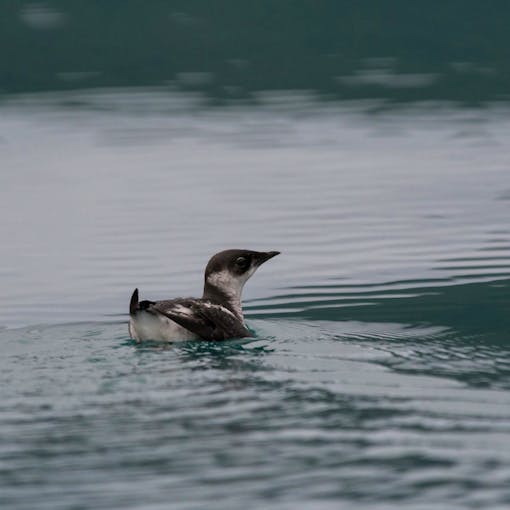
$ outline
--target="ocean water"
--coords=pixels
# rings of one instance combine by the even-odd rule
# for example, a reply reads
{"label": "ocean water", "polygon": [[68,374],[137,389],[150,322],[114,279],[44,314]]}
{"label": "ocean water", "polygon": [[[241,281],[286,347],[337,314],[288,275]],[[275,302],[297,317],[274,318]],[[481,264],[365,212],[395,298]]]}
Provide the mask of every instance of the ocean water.
{"label": "ocean water", "polygon": [[[180,508],[185,509],[337,509],[510,508],[510,166],[508,108],[499,104],[475,110],[449,103],[416,103],[389,109],[374,101],[323,103],[305,94],[264,94],[258,106],[243,104],[206,109],[199,95],[162,92],[158,88],[12,96],[0,105],[0,343],[0,507],[22,509]],[[149,300],[201,293],[204,264],[215,251],[235,247],[283,252],[262,267],[245,287],[245,314],[257,337],[220,343],[186,342],[168,346],[134,344],[127,334],[127,304],[134,286]]]}

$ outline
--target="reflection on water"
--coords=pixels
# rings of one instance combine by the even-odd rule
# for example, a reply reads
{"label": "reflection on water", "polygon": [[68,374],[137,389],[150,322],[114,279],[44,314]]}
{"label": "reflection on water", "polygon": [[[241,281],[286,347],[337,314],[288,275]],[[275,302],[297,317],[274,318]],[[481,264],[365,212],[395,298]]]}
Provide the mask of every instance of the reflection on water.
{"label": "reflection on water", "polygon": [[[1,238],[8,240],[0,249],[5,292],[1,298],[0,324],[14,325],[96,319],[125,313],[127,295],[138,285],[146,298],[201,293],[203,267],[213,252],[231,246],[281,250],[285,257],[259,272],[246,289],[249,313],[347,319],[439,324],[457,328],[476,327],[476,317],[486,313],[492,330],[509,324],[504,306],[510,274],[509,200],[503,199],[509,188],[506,143],[510,129],[505,110],[467,111],[444,107],[442,113],[423,107],[375,114],[366,104],[321,107],[292,100],[267,103],[267,107],[203,110],[189,98],[155,93],[73,94],[67,97],[21,98],[4,106],[0,122],[1,151],[4,171],[0,177]],[[489,305],[478,306],[480,294]],[[487,330],[484,320],[478,330]]]}
{"label": "reflection on water", "polygon": [[509,99],[510,75],[509,35],[506,22],[510,14],[509,2],[498,1],[494,9],[481,9],[478,0],[464,0],[460,9],[458,3],[429,3],[425,9],[405,0],[394,0],[383,8],[378,0],[358,2],[299,2],[260,0],[256,3],[216,0],[214,10],[207,3],[172,0],[148,4],[140,0],[123,0],[122,4],[53,0],[46,2],[1,2],[0,7],[0,47],[9,49],[9,58],[0,59],[0,94],[85,88],[158,86],[181,91],[200,91],[213,103],[256,101],[260,92],[270,90],[289,90],[310,91],[325,100],[379,98],[391,101],[453,100],[472,105]]}
{"label": "reflection on water", "polygon": [[[509,353],[510,250],[507,110],[502,106],[480,110],[419,106],[386,111],[378,101],[321,104],[302,94],[264,94],[261,105],[203,109],[201,95],[169,95],[159,89],[11,97],[0,110],[0,278],[0,338],[3,348],[0,371],[0,505],[19,508],[70,508],[79,500],[84,508],[163,508],[171,501],[181,508],[337,508],[339,503],[364,508],[394,508],[395,501],[416,509],[446,504],[450,508],[503,508],[510,503]],[[137,346],[128,341],[126,323],[127,299],[136,285],[147,299],[201,293],[203,267],[214,251],[232,246],[283,251],[273,264],[260,270],[246,287],[246,313],[257,338],[218,344],[186,343],[171,347]]]}

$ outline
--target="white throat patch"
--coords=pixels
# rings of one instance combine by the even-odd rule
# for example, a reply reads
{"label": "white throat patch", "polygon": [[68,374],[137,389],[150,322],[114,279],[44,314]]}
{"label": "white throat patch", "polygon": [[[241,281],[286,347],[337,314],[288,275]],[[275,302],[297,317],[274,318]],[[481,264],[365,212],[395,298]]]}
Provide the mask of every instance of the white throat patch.
{"label": "white throat patch", "polygon": [[242,318],[241,297],[243,288],[246,282],[253,274],[257,268],[252,266],[248,271],[241,275],[237,276],[226,270],[225,269],[221,271],[209,274],[207,278],[207,283],[210,285],[215,287],[223,292],[230,300],[235,309],[236,313]]}
{"label": "white throat patch", "polygon": [[211,273],[207,278],[207,282],[211,285],[221,290],[230,297],[235,297],[240,299],[243,287],[246,282],[253,273],[254,271],[249,270],[242,275],[236,276],[226,270],[223,270],[219,272]]}

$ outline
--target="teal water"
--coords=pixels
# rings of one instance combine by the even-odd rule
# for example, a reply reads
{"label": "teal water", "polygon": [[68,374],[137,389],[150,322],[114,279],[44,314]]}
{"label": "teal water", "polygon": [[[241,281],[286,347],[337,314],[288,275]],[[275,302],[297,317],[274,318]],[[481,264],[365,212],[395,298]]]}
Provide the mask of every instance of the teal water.
{"label": "teal water", "polygon": [[[114,0],[108,2],[4,0],[0,6],[0,383],[0,509],[21,509],[270,509],[440,510],[510,509],[510,229],[509,2],[503,1],[450,0],[423,5],[406,0],[217,2]],[[254,339],[138,346],[127,335],[127,300],[136,286],[145,300],[201,294],[203,268],[213,252],[234,247],[283,252],[261,268],[245,287],[244,308]]]}
{"label": "teal water", "polygon": [[[0,176],[0,250],[2,285],[0,296],[0,503],[3,508],[370,508],[507,508],[510,504],[510,316],[510,212],[507,143],[510,125],[504,106],[478,110],[421,106],[378,112],[366,103],[322,105],[288,93],[258,106],[203,109],[194,97],[162,94],[156,90],[118,91],[11,97],[2,107],[0,125],[2,172]],[[167,347],[134,345],[127,336],[127,301],[134,286],[151,299],[201,293],[203,267],[211,253],[232,246],[281,250],[283,254],[257,272],[245,289],[245,312],[256,339],[218,343],[184,343]]]}
{"label": "teal water", "polygon": [[213,104],[236,101],[257,101],[258,94],[270,90],[295,90],[314,93],[327,100],[378,98],[400,103],[427,100],[449,100],[471,105],[510,99],[510,48],[507,21],[510,15],[510,6],[506,0],[492,0],[490,10],[476,0],[450,0],[423,5],[403,0],[382,3],[378,0],[309,2],[291,0],[244,2],[218,0],[213,4],[191,0],[154,0],[148,5],[144,0],[111,0],[107,3],[60,0],[28,2],[21,0],[4,0],[0,8],[0,45],[10,50],[0,57],[0,94],[105,87],[164,87],[170,90],[199,91]]}
{"label": "teal water", "polygon": [[1,335],[9,364],[2,365],[2,501],[5,508],[237,508],[294,508],[391,508],[397,504],[407,508],[430,508],[447,503],[449,508],[503,508],[508,505],[509,431],[508,348],[479,339],[475,342],[438,327],[347,321],[307,321],[297,318],[290,320],[251,320],[260,338],[219,344],[187,343],[169,348],[139,347],[126,340],[125,324],[91,323],[12,330]]}

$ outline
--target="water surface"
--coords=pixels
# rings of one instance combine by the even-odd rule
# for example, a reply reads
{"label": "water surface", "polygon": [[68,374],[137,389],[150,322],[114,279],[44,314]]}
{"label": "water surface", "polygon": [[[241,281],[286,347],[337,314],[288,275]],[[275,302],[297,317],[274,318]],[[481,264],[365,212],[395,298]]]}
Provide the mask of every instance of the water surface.
{"label": "water surface", "polygon": [[[339,508],[502,508],[510,506],[510,318],[510,181],[508,177],[510,124],[505,106],[463,110],[452,104],[418,105],[386,111],[376,102],[320,103],[293,94],[265,95],[262,105],[203,109],[200,97],[143,90],[10,97],[0,111],[0,279],[0,342],[0,503],[7,508]],[[136,346],[127,338],[126,315],[129,294],[136,285],[145,299],[200,294],[203,269],[210,255],[229,246],[283,252],[259,271],[245,288],[245,310],[256,339],[218,343],[183,343],[172,347]]]}

